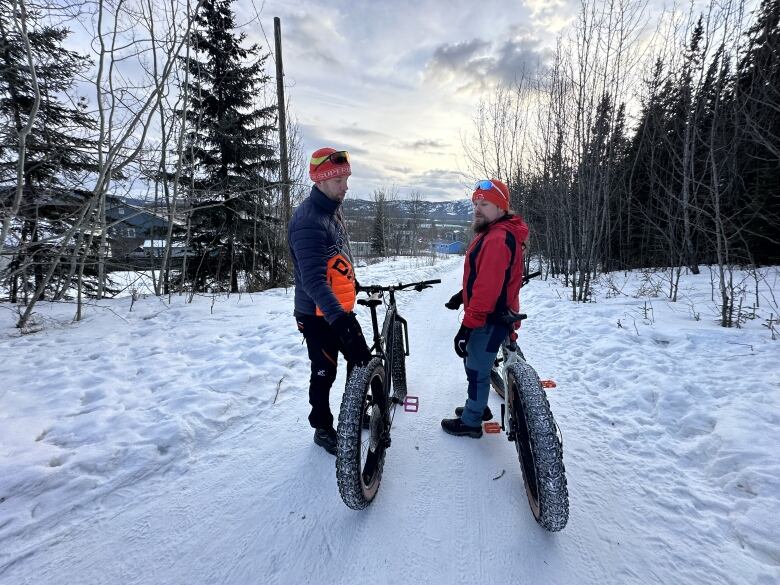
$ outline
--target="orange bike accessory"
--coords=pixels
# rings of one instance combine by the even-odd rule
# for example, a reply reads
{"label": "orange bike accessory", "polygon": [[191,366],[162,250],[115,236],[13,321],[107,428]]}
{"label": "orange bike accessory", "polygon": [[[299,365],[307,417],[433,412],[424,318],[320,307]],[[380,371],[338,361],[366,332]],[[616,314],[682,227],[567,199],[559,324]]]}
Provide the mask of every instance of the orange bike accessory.
{"label": "orange bike accessory", "polygon": [[497,422],[483,422],[483,428],[486,433],[499,433],[501,430],[501,425]]}
{"label": "orange bike accessory", "polygon": [[543,388],[553,388],[557,387],[557,385],[555,381],[551,380],[543,380],[542,379],[541,384]]}

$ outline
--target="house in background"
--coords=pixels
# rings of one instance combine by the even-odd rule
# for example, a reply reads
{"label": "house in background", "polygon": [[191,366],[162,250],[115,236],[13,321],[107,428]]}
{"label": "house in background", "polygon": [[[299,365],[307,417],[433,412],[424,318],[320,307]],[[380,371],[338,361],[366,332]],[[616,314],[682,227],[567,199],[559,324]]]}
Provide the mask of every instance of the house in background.
{"label": "house in background", "polygon": [[437,241],[431,242],[431,249],[437,253],[448,254],[462,254],[465,250],[465,245],[463,242],[455,240],[456,241]]}
{"label": "house in background", "polygon": [[[161,239],[159,240],[144,240],[143,244],[130,252],[127,257],[135,260],[140,259],[155,258],[159,259],[163,257],[164,250],[166,245],[166,240]],[[184,258],[186,246],[184,242],[173,241],[171,245],[170,259]]]}
{"label": "house in background", "polygon": [[131,256],[131,252],[135,253],[139,247],[143,247],[145,240],[155,240],[163,238],[167,235],[168,227],[167,217],[152,209],[143,206],[143,202],[135,200],[127,200],[112,196],[107,196],[106,218],[108,225],[108,234],[111,240],[113,258],[120,261]]}
{"label": "house in background", "polygon": [[[20,221],[34,222],[39,231],[38,236],[45,240],[43,244],[54,248],[61,247],[57,234],[64,234],[72,224],[74,218],[80,216],[85,208],[95,196],[93,192],[77,189],[42,188],[32,189],[25,186],[17,215],[19,219],[13,229],[21,232]],[[156,237],[164,237],[167,233],[169,223],[163,214],[147,207],[144,201],[121,198],[107,193],[105,198],[108,247],[108,256],[115,260],[123,261],[130,252],[142,244],[144,240]],[[17,192],[13,187],[0,188],[0,204],[9,208]],[[80,230],[82,235],[96,237],[98,242],[104,232],[86,220]],[[74,242],[69,242],[64,245],[71,248]],[[15,246],[14,238],[9,238]]]}
{"label": "house in background", "polygon": [[[1,265],[6,265],[12,260],[20,245],[20,238],[27,237],[23,244],[29,244],[35,236],[41,240],[37,247],[55,253],[70,254],[75,248],[77,241],[86,241],[84,237],[91,236],[93,252],[96,255],[104,230],[95,222],[85,221],[76,235],[64,243],[61,236],[72,226],[73,219],[82,215],[85,208],[95,197],[93,192],[76,189],[44,188],[31,189],[25,186],[17,215],[5,244]],[[105,197],[106,243],[105,251],[109,270],[144,269],[159,263],[169,228],[169,219],[163,208],[151,206],[147,201],[120,197],[107,193]],[[12,187],[0,187],[0,206],[10,208],[16,196],[16,189]],[[173,242],[170,260],[181,262],[184,255],[183,243]],[[181,234],[186,223],[182,216],[174,220],[173,232],[176,237]],[[29,228],[25,237],[23,222],[37,227],[37,233],[33,236]]]}

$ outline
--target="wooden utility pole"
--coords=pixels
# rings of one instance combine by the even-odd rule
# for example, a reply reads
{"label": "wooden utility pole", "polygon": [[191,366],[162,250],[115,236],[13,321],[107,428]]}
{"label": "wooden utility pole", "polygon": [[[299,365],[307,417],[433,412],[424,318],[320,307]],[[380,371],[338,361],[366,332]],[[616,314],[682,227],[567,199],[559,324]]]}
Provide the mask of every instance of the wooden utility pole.
{"label": "wooden utility pole", "polygon": [[290,219],[291,211],[288,155],[287,151],[286,106],[284,90],[281,32],[280,17],[274,17],[274,30],[275,42],[278,116],[280,147],[280,156],[284,226],[288,225]]}

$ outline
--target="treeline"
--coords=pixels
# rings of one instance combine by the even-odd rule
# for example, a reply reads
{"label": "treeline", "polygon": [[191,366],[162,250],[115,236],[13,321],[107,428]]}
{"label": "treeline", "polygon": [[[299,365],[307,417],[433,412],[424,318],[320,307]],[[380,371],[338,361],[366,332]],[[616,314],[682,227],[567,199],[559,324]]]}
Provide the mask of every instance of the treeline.
{"label": "treeline", "polygon": [[679,276],[686,269],[698,274],[700,264],[714,265],[723,326],[732,324],[743,284],[734,280],[733,269],[780,263],[780,0],[765,0],[750,14],[741,2],[718,3],[703,14],[666,14],[652,22],[665,22],[666,29],[650,30],[646,2],[606,3],[586,0],[570,35],[561,38],[548,66],[537,72],[521,72],[514,87],[502,86],[481,105],[473,139],[467,146],[474,175],[506,178],[511,186],[514,208],[524,214],[532,227],[531,254],[538,254],[550,274],[564,276],[574,300],[588,300],[593,279],[605,272],[642,267],[668,269],[669,297],[676,301]]}
{"label": "treeline", "polygon": [[[154,234],[163,250],[152,272],[155,293],[256,290],[289,280],[281,198],[275,86],[265,72],[269,54],[247,40],[237,28],[231,0],[178,0],[162,3],[134,0],[119,2],[37,3],[30,9],[23,0],[0,0],[0,200],[2,204],[2,236],[0,240],[0,288],[3,298],[22,305],[19,326],[24,327],[38,299],[78,299],[76,318],[80,318],[82,298],[113,294],[110,271],[119,267],[111,253],[111,240],[122,220],[110,214],[120,194],[153,201],[152,212],[162,224]],[[292,183],[302,184],[303,168],[298,156],[300,141],[293,123],[288,129]],[[85,28],[87,37],[66,43],[74,28]],[[70,50],[67,46],[91,47],[87,53]],[[173,250],[183,250],[172,263]]]}

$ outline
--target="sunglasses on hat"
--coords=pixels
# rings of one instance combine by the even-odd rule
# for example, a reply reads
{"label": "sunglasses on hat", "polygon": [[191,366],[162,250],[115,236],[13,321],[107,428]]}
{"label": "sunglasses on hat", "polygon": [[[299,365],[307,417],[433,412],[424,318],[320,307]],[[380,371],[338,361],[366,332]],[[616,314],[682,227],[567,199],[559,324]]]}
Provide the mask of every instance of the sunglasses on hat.
{"label": "sunglasses on hat", "polygon": [[488,191],[492,188],[497,190],[502,195],[500,196],[505,197],[504,192],[490,180],[482,180],[477,182],[474,188],[479,190]]}
{"label": "sunglasses on hat", "polygon": [[349,163],[349,155],[348,151],[337,151],[328,155],[316,159],[312,159],[312,162],[315,163],[315,170],[324,163],[328,161],[336,165],[341,165]]}

